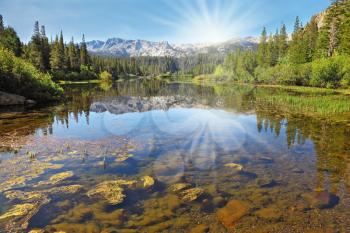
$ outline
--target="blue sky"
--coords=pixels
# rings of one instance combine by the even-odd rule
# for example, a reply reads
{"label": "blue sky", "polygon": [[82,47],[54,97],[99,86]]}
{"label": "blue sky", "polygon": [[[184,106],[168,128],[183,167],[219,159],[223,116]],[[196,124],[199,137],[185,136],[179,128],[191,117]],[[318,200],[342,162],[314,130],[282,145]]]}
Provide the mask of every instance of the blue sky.
{"label": "blue sky", "polygon": [[312,15],[325,9],[329,4],[330,0],[0,0],[0,13],[4,16],[5,22],[16,29],[22,40],[27,41],[32,33],[35,19],[45,25],[48,36],[53,36],[62,29],[67,41],[73,36],[79,41],[84,32],[87,40],[97,39],[102,40],[113,37],[129,39],[143,39],[157,41],[165,40],[176,43],[213,42],[223,41],[234,37],[259,35],[263,26],[274,32],[281,22],[285,22],[289,30],[291,30],[296,16],[300,16],[303,22],[307,22]]}

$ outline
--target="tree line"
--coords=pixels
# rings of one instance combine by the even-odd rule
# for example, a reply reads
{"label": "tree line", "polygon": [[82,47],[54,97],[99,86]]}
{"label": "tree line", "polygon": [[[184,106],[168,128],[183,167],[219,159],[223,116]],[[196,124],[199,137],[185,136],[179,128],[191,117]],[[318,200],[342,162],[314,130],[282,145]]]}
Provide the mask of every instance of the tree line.
{"label": "tree line", "polygon": [[329,8],[324,12],[318,15],[312,17],[310,21],[304,26],[297,16],[292,34],[288,35],[286,28],[284,24],[273,34],[268,34],[266,28],[263,29],[260,38],[259,46],[257,51],[243,51],[239,50],[227,56],[223,65],[218,67],[217,74],[228,76],[237,81],[276,84],[299,85],[335,88],[336,87],[348,87],[350,84],[350,0],[337,0],[332,2]]}

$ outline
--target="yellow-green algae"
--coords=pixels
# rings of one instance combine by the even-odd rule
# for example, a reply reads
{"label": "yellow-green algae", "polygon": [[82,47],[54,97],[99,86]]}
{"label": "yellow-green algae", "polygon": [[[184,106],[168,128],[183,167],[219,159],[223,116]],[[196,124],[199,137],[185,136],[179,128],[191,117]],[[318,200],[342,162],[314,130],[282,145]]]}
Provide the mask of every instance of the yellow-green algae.
{"label": "yellow-green algae", "polygon": [[99,196],[101,196],[107,200],[111,205],[115,205],[119,204],[123,202],[125,197],[126,197],[124,193],[124,187],[127,187],[132,185],[136,183],[136,181],[116,180],[112,181],[106,181],[99,184],[93,189],[86,194],[90,197]]}

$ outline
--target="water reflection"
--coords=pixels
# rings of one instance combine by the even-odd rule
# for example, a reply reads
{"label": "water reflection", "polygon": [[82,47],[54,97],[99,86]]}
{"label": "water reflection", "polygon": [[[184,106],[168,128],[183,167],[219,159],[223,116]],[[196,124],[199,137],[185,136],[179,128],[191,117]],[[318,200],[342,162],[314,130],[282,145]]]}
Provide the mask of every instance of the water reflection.
{"label": "water reflection", "polygon": [[[67,102],[58,106],[0,113],[1,136],[2,160],[0,167],[1,191],[6,197],[13,188],[23,191],[31,191],[38,181],[44,180],[57,172],[74,171],[74,178],[62,181],[66,185],[80,185],[84,191],[77,191],[76,196],[67,198],[68,204],[55,199],[57,189],[52,189],[53,185],[43,195],[53,201],[46,209],[51,210],[61,206],[62,212],[48,214],[40,210],[29,223],[30,228],[39,227],[48,230],[87,231],[85,223],[89,223],[93,233],[108,227],[111,231],[132,230],[150,232],[160,232],[192,229],[196,227],[190,219],[194,218],[212,232],[226,232],[235,226],[238,231],[249,232],[251,226],[260,226],[263,232],[282,232],[286,226],[294,226],[297,230],[316,229],[318,225],[345,233],[350,225],[347,221],[350,190],[350,118],[349,112],[338,113],[334,107],[310,106],[306,96],[281,90],[247,86],[173,84],[157,81],[135,81],[115,84],[107,87],[90,84],[65,86],[66,92],[70,98]],[[126,197],[119,209],[102,202],[103,198],[89,199],[85,194],[101,182],[117,178],[140,180],[144,175],[156,180],[156,185],[151,189],[145,189],[143,183],[131,188],[127,185],[110,187]],[[331,105],[343,97],[316,96]],[[23,160],[26,150],[38,154],[32,161]],[[5,206],[1,212],[10,209],[10,203],[0,195],[0,200]],[[234,208],[243,215],[233,220],[230,208]],[[26,180],[12,180],[11,176],[16,171],[18,178],[24,176]],[[30,205],[43,206],[42,202],[31,200]],[[17,169],[5,169],[9,164],[16,165]],[[31,174],[34,164],[36,168],[35,175]],[[342,106],[337,108],[346,110],[345,101]],[[111,197],[107,193],[101,197]],[[198,202],[188,204],[193,199]],[[111,218],[119,220],[111,223]],[[285,100],[284,105],[278,100]],[[340,223],[336,228],[334,222]]]}

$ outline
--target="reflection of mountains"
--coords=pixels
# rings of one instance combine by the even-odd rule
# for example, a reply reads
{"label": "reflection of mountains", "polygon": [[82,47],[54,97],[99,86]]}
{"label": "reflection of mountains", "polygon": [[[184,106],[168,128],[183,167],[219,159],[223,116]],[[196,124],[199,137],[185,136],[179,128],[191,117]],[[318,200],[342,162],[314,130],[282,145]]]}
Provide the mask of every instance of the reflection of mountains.
{"label": "reflection of mountains", "polygon": [[109,100],[105,100],[100,102],[94,102],[90,107],[90,112],[105,112],[107,111],[113,114],[120,114],[132,112],[145,112],[153,110],[167,110],[171,108],[180,107],[186,108],[195,107],[203,107],[199,100],[192,97],[184,96],[178,96],[165,96],[143,97],[130,97],[120,96]]}

